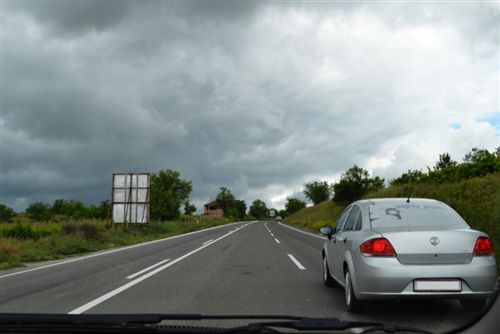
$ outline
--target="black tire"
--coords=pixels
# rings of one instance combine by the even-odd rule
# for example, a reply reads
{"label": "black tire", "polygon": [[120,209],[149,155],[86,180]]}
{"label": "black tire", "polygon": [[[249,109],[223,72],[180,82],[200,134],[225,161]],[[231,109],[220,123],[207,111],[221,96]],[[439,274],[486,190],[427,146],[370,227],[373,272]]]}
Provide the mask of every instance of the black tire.
{"label": "black tire", "polygon": [[326,256],[323,256],[323,281],[324,285],[329,287],[333,287],[337,285],[335,281],[331,275],[328,266],[328,264]]}
{"label": "black tire", "polygon": [[351,279],[351,274],[350,276],[349,270],[346,270],[345,275],[345,303],[346,301],[347,310],[352,313],[358,313],[362,311],[364,307],[364,301],[359,300],[355,295],[354,290]]}
{"label": "black tire", "polygon": [[486,298],[466,298],[468,299],[463,298],[465,299],[460,299],[460,303],[461,303],[463,309],[473,311],[479,311],[483,309],[485,307],[487,300]]}

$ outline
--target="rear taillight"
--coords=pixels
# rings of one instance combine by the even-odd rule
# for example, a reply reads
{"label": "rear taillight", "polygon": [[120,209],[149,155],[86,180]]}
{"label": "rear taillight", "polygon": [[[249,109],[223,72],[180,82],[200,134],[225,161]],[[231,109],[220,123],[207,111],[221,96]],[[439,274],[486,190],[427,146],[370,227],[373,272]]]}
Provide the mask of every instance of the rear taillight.
{"label": "rear taillight", "polygon": [[490,239],[486,237],[482,236],[477,239],[473,252],[474,256],[491,255],[494,253],[492,243]]}
{"label": "rear taillight", "polygon": [[396,256],[396,253],[390,242],[384,238],[377,238],[366,241],[360,245],[360,249],[361,253],[365,256]]}

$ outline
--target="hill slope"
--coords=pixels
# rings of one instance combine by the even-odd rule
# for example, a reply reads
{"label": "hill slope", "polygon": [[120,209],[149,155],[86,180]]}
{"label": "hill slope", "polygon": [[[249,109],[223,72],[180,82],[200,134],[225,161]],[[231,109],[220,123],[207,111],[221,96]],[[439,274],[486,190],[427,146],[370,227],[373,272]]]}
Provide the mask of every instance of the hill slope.
{"label": "hill slope", "polygon": [[[412,187],[412,197],[432,198],[445,202],[456,210],[467,222],[471,227],[488,233],[493,241],[497,257],[500,258],[500,173],[454,183],[440,184],[417,184]],[[324,225],[333,225],[344,207],[329,200],[312,207],[305,208],[285,218],[284,223],[304,227],[318,231]],[[405,186],[397,186],[388,188],[378,192],[369,194],[364,198],[401,197],[406,197],[409,189]]]}

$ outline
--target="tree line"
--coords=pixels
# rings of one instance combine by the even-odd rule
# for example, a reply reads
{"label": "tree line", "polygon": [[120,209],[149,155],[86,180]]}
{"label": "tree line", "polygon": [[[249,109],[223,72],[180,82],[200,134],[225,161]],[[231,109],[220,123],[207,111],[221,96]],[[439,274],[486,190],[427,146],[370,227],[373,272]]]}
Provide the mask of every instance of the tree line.
{"label": "tree line", "polygon": [[[500,146],[493,152],[483,149],[474,148],[464,156],[461,163],[453,160],[449,153],[440,154],[438,160],[432,168],[428,167],[426,171],[418,170],[411,170],[389,181],[389,186],[408,185],[416,183],[434,183],[457,182],[472,178],[500,172]],[[369,193],[385,189],[385,180],[377,176],[371,177],[368,171],[355,164],[341,175],[339,181],[332,184],[324,181],[316,181],[305,184],[303,192],[306,198],[315,205],[330,199],[340,204],[345,205],[362,198]],[[279,213],[284,216],[294,213],[306,207],[306,203],[296,198],[286,198],[285,209]]]}
{"label": "tree line", "polygon": [[440,154],[438,160],[433,167],[427,167],[427,171],[417,170],[411,170],[390,181],[390,185],[403,185],[411,183],[436,183],[457,182],[477,177],[481,177],[490,174],[500,172],[500,145],[495,151],[491,152],[487,150],[483,149],[474,148],[464,156],[461,163],[453,160],[449,153]]}
{"label": "tree line", "polygon": [[[389,181],[389,186],[410,185],[414,183],[432,183],[455,182],[500,172],[500,146],[494,152],[482,149],[474,148],[464,156],[461,163],[453,160],[449,153],[440,154],[438,160],[432,168],[428,167],[426,171],[418,170],[411,170]],[[151,220],[156,221],[177,220],[182,214],[191,215],[196,211],[196,207],[188,200],[192,190],[192,182],[181,178],[179,172],[167,169],[163,169],[151,175]],[[368,171],[355,164],[341,175],[340,180],[332,184],[325,181],[315,181],[305,184],[303,192],[305,197],[315,205],[330,199],[344,205],[361,198],[370,192],[381,190],[385,188],[385,180],[377,176],[372,177]],[[82,201],[73,199],[57,199],[51,204],[40,202],[31,203],[26,210],[26,214],[30,220],[43,222],[51,220],[80,219],[105,219],[109,216],[110,205],[109,201],[104,201],[97,205],[85,205]],[[279,211],[267,207],[265,202],[259,199],[254,200],[248,209],[244,201],[236,198],[230,189],[226,187],[221,187],[216,197],[217,206],[223,210],[225,217],[236,220],[251,219],[261,219],[271,216],[270,212],[275,212],[280,216],[285,217],[306,207],[306,202],[294,197],[287,198],[284,209]],[[11,222],[17,215],[14,210],[0,203],[0,221]]]}
{"label": "tree line", "polygon": [[[192,182],[181,178],[180,173],[173,170],[163,169],[156,173],[151,174],[150,203],[150,213],[152,221],[166,221],[179,219],[182,214],[191,215],[196,212],[196,208],[189,200],[192,189]],[[25,211],[26,217],[32,221],[40,222],[91,219],[107,219],[110,214],[110,201],[104,201],[97,205],[86,205],[82,201],[74,199],[57,199],[51,204],[40,202],[36,202],[29,204]],[[223,210],[225,217],[236,220],[251,219],[255,218],[260,219],[268,216],[269,211],[264,202],[259,199],[255,200],[250,207],[247,216],[247,207],[245,202],[236,198],[229,188],[221,187],[216,199],[219,208]],[[17,213],[12,209],[0,203],[0,222],[12,222],[17,217]]]}

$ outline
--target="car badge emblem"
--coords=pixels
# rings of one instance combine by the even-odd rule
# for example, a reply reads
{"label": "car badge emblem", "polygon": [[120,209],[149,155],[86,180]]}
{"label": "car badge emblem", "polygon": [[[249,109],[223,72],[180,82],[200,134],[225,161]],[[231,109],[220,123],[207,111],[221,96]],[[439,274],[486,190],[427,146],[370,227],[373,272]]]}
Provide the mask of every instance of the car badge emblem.
{"label": "car badge emblem", "polygon": [[430,238],[430,242],[433,246],[437,246],[439,243],[440,242],[438,238],[434,236]]}

